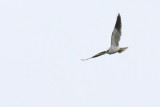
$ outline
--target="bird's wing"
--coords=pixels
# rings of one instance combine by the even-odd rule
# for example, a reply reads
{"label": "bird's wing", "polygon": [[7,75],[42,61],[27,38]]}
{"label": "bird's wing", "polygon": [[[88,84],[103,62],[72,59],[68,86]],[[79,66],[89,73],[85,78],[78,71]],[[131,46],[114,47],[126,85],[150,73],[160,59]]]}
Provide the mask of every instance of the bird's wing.
{"label": "bird's wing", "polygon": [[120,14],[118,14],[116,23],[114,29],[112,33],[111,42],[111,46],[117,47],[118,45],[119,47],[119,43],[121,35],[121,18]]}
{"label": "bird's wing", "polygon": [[91,57],[86,59],[82,59],[82,61],[89,60],[89,59],[98,57],[107,53],[107,51],[102,51],[104,52],[101,52]]}

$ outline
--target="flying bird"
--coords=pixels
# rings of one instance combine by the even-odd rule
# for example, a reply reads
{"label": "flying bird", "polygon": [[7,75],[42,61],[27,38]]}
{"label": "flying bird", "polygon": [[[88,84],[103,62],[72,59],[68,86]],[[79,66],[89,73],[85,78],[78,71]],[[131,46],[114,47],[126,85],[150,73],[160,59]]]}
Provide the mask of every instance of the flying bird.
{"label": "flying bird", "polygon": [[119,47],[119,43],[121,36],[122,32],[121,34],[121,26],[122,26],[121,22],[121,18],[120,14],[118,14],[116,23],[114,29],[112,33],[111,40],[111,45],[109,49],[105,51],[103,51],[91,57],[86,59],[81,59],[84,61],[89,59],[98,57],[105,54],[111,54],[109,55],[113,54],[118,53],[116,52],[121,53],[127,49],[129,47]]}

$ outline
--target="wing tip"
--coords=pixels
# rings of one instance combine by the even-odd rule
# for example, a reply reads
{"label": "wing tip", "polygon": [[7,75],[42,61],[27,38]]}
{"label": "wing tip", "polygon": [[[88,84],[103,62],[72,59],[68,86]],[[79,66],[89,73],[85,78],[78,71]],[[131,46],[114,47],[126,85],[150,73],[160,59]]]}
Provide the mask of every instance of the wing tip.
{"label": "wing tip", "polygon": [[115,29],[116,27],[118,31],[121,31],[121,18],[120,13],[118,13],[117,20],[115,25]]}
{"label": "wing tip", "polygon": [[91,59],[93,57],[85,59],[80,59],[83,61],[85,61]]}

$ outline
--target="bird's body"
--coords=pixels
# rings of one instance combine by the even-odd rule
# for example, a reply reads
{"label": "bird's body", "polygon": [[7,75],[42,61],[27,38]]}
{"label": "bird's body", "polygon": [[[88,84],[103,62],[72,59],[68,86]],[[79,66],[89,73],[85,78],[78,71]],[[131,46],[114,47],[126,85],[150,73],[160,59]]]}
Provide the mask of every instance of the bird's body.
{"label": "bird's body", "polygon": [[113,54],[119,52],[117,53],[121,53],[127,49],[129,47],[122,47],[124,48],[119,47],[119,43],[121,36],[121,18],[120,14],[118,14],[116,23],[114,29],[112,33],[111,40],[111,44],[110,48],[106,51],[101,52],[95,55],[90,58],[86,59],[82,59],[82,60],[86,60],[100,56],[106,54]]}
{"label": "bird's body", "polygon": [[110,50],[106,53],[111,54],[113,54],[117,52],[120,48],[118,47],[114,47],[112,46],[108,49]]}

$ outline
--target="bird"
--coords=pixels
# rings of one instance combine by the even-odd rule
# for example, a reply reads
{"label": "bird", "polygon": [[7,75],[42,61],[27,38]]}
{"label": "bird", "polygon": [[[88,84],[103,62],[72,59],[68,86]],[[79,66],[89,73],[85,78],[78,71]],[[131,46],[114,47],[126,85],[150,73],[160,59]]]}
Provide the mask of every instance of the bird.
{"label": "bird", "polygon": [[103,51],[91,57],[86,59],[82,59],[83,61],[98,57],[105,54],[110,54],[108,55],[114,54],[118,52],[119,53],[121,53],[127,49],[129,47],[119,47],[119,43],[121,36],[122,33],[121,32],[122,25],[120,13],[118,13],[117,19],[112,33],[111,40],[111,44],[110,48],[105,51]]}

